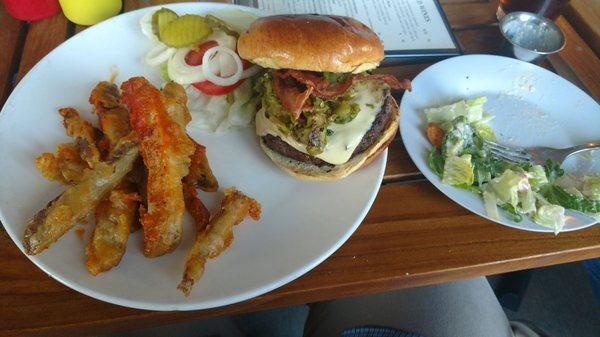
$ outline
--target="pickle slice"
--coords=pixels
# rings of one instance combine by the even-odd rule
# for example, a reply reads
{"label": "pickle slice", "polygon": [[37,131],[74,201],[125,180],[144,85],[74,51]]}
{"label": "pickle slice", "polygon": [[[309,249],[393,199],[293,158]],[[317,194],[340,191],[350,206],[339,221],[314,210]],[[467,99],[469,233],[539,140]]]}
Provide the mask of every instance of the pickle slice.
{"label": "pickle slice", "polygon": [[152,25],[154,33],[158,36],[160,35],[160,31],[169,23],[174,20],[178,18],[177,14],[171,10],[166,8],[161,8],[153,14],[152,19]]}
{"label": "pickle slice", "polygon": [[234,37],[239,38],[239,33],[230,25],[226,22],[219,18],[213,15],[209,14],[205,15],[205,19],[209,26],[214,30],[219,30],[223,31],[227,34]]}
{"label": "pickle slice", "polygon": [[163,29],[162,26],[159,31],[159,39],[169,47],[179,48],[194,45],[204,39],[213,32],[213,31],[202,16],[189,14],[181,16],[165,25]]}

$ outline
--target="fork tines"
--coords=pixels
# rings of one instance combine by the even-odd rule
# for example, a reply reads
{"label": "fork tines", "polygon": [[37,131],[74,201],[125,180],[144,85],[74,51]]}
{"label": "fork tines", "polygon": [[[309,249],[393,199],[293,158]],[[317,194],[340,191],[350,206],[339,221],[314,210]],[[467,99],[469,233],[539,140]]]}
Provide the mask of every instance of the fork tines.
{"label": "fork tines", "polygon": [[488,148],[493,155],[512,162],[517,163],[529,162],[532,161],[532,157],[524,148],[508,146],[503,145],[490,141],[484,140],[484,146]]}

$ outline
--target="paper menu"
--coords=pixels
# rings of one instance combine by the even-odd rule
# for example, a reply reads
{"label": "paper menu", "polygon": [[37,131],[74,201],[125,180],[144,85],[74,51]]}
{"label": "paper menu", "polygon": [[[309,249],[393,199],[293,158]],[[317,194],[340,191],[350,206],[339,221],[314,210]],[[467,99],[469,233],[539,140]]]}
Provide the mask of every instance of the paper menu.
{"label": "paper menu", "polygon": [[254,2],[255,7],[274,14],[297,14],[308,13],[342,15],[352,17],[368,25],[378,34],[384,45],[386,52],[417,51],[427,53],[428,50],[458,50],[458,49],[435,0],[283,0],[256,0],[249,2]]}

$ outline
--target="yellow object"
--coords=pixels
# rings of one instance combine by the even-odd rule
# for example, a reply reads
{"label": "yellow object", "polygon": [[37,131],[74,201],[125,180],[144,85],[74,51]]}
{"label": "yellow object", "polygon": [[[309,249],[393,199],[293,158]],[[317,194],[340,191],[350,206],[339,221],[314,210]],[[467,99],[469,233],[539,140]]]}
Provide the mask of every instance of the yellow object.
{"label": "yellow object", "polygon": [[92,25],[111,17],[119,13],[122,6],[122,0],[58,0],[61,6],[64,14],[68,19],[74,23],[87,26]]}

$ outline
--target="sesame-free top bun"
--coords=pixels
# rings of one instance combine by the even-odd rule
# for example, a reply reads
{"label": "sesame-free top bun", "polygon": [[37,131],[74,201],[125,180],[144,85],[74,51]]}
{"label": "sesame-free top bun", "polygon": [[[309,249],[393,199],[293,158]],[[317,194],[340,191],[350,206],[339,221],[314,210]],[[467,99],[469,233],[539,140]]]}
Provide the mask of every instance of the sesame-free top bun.
{"label": "sesame-free top bun", "polygon": [[259,18],[239,37],[237,45],[238,52],[241,57],[266,68],[283,69],[291,69],[321,72],[352,72],[356,73],[376,68],[384,57],[383,45],[375,33],[367,26],[352,18],[340,16],[312,15],[278,15]]}

